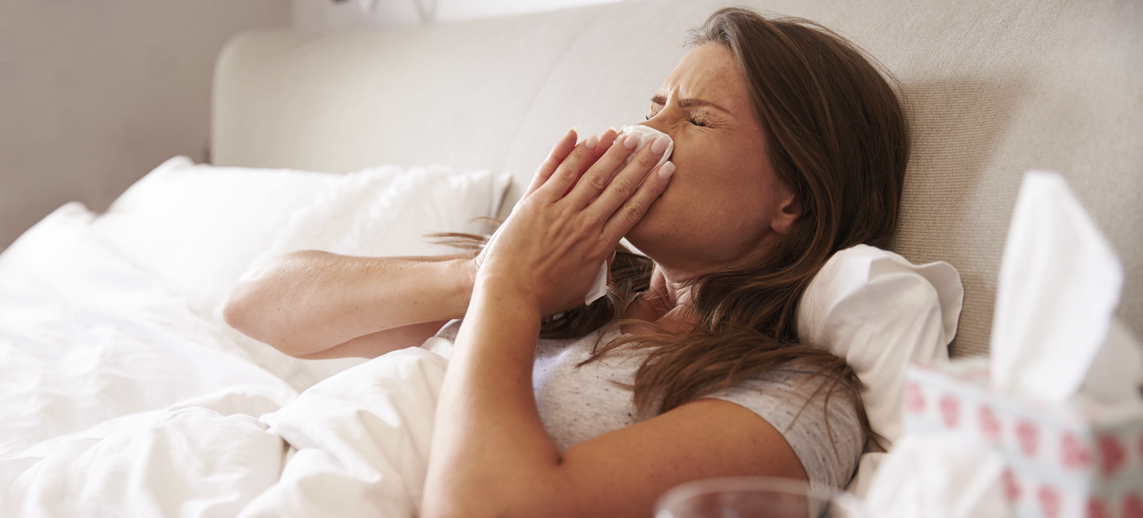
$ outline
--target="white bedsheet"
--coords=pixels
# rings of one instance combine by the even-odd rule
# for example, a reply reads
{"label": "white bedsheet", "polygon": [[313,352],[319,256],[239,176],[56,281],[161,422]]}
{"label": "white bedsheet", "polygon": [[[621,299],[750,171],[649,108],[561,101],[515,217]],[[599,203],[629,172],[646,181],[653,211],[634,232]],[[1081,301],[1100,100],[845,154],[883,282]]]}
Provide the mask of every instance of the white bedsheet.
{"label": "white bedsheet", "polygon": [[436,400],[447,361],[421,347],[395,352],[340,372],[299,394],[288,379],[280,378],[255,361],[265,351],[252,351],[211,316],[196,310],[152,274],[107,245],[91,227],[92,214],[80,205],[73,203],[54,212],[0,256],[0,516],[414,516],[420,499]]}

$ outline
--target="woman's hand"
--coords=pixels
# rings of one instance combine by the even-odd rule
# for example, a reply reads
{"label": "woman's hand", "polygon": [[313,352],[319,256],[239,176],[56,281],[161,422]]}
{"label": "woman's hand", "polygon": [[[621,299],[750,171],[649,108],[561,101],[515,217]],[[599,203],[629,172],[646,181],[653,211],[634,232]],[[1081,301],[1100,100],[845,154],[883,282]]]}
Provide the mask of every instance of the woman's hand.
{"label": "woman's hand", "polygon": [[666,187],[675,166],[669,162],[652,171],[666,149],[666,141],[649,143],[622,171],[615,172],[638,145],[638,136],[619,138],[610,128],[600,136],[593,135],[577,146],[575,130],[568,132],[557,144],[537,173],[523,198],[477,259],[476,286],[494,285],[506,295],[521,298],[525,306],[538,308],[543,316],[580,307],[601,265],[612,257],[616,244],[642,217]]}

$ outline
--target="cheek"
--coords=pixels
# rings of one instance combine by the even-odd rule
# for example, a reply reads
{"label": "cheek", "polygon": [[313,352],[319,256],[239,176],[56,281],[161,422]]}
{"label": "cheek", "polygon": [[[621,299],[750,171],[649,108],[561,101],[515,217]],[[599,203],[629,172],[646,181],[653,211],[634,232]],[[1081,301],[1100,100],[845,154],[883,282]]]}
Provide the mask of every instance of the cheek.
{"label": "cheek", "polygon": [[721,218],[737,221],[741,218],[751,219],[758,208],[758,203],[765,195],[764,175],[750,164],[758,164],[766,158],[761,151],[738,140],[714,138],[719,134],[695,129],[676,131],[674,152],[670,158],[677,168],[666,190],[650,208],[645,219],[651,219],[671,225],[686,227],[715,224]]}

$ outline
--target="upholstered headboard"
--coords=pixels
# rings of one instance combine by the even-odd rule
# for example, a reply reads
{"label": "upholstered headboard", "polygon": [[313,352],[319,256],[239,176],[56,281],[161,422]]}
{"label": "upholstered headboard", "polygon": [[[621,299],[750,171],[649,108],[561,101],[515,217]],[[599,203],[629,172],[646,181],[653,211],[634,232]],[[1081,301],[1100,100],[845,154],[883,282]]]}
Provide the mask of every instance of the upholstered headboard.
{"label": "upholstered headboard", "polygon": [[[957,356],[986,353],[999,264],[1015,195],[1024,171],[1033,168],[1061,171],[1119,251],[1128,275],[1119,314],[1139,336],[1143,331],[1143,95],[1143,3],[1131,1],[1020,0],[996,3],[965,0],[775,0],[738,2],[759,11],[813,19],[853,39],[896,74],[913,121],[915,150],[908,174],[902,223],[893,249],[915,262],[947,260],[960,270],[966,291],[960,331],[952,352]],[[643,119],[651,95],[684,54],[683,35],[725,2],[710,0],[644,0],[500,19],[356,33],[265,32],[242,35],[230,43],[218,61],[213,106],[213,159],[216,164],[344,172],[381,164],[420,165],[439,162],[461,170],[480,168],[511,171],[517,180],[513,200],[558,137],[574,124],[585,135]]]}

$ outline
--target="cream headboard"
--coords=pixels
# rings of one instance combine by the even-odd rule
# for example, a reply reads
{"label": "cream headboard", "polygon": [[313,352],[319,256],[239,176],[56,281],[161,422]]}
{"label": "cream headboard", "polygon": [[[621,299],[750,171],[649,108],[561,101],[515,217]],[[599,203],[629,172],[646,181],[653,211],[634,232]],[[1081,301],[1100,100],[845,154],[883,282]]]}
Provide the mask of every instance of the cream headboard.
{"label": "cream headboard", "polygon": [[[897,75],[914,121],[915,149],[905,192],[905,213],[894,249],[915,262],[947,260],[960,269],[967,296],[953,355],[983,354],[987,349],[997,272],[1016,191],[1024,171],[1035,167],[1062,172],[1120,252],[1128,275],[1119,314],[1143,336],[1143,85],[1143,2],[1019,0],[998,3],[961,0],[881,0],[869,3],[840,0],[739,1],[759,11],[805,17],[822,23],[855,40]],[[517,179],[513,200],[558,137],[575,124],[583,135],[643,120],[649,98],[685,52],[684,32],[724,3],[710,0],[644,0],[508,18],[372,32],[329,34],[278,32],[246,34],[231,42],[218,60],[213,107],[213,155],[215,164],[346,172],[377,164],[416,165],[439,162],[459,169],[488,168],[511,171]]]}

